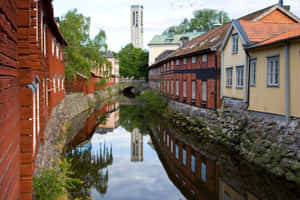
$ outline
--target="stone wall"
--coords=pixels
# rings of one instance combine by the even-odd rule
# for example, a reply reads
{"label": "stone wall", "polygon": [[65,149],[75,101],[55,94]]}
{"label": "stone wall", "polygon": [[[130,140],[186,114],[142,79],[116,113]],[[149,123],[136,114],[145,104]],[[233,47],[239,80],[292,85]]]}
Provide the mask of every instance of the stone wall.
{"label": "stone wall", "polygon": [[51,117],[47,124],[43,140],[40,145],[36,163],[35,168],[35,175],[38,176],[42,170],[49,168],[51,169],[55,165],[60,162],[64,149],[65,145],[69,143],[76,134],[83,128],[86,121],[90,115],[92,113],[100,107],[106,104],[116,96],[120,93],[120,88],[116,85],[108,88],[104,90],[91,94],[85,96],[83,93],[76,93],[68,94],[61,103],[54,108],[52,112]]}
{"label": "stone wall", "polygon": [[247,111],[242,103],[234,109],[231,101],[224,100],[222,110],[218,111],[203,109],[193,106],[173,101],[169,101],[170,119],[175,125],[182,128],[186,132],[190,134],[196,134],[226,146],[237,152],[244,158],[249,161],[262,166],[278,176],[284,176],[289,180],[300,182],[300,122],[296,119],[287,124],[278,117],[270,117]]}

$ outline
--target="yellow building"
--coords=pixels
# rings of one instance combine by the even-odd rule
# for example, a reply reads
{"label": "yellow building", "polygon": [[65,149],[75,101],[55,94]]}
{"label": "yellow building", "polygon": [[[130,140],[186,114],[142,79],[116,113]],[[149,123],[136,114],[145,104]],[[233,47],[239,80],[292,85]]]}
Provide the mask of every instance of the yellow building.
{"label": "yellow building", "polygon": [[291,117],[300,117],[300,59],[300,25],[299,28],[295,29],[271,38],[261,43],[255,45],[249,48],[248,51],[251,58],[250,67],[250,80],[249,103],[249,110],[285,116],[287,120]]}
{"label": "yellow building", "polygon": [[[249,56],[246,51],[245,47],[252,45],[265,40],[271,37],[288,31],[295,27],[289,27],[289,25],[294,25],[300,22],[300,20],[286,9],[283,5],[276,4],[274,5],[247,15],[237,20],[233,20],[224,40],[220,50],[221,52],[221,97],[235,99],[248,102],[248,97],[249,67]],[[282,29],[278,28],[280,24],[284,24]],[[278,25],[273,25],[273,23],[277,23]]]}

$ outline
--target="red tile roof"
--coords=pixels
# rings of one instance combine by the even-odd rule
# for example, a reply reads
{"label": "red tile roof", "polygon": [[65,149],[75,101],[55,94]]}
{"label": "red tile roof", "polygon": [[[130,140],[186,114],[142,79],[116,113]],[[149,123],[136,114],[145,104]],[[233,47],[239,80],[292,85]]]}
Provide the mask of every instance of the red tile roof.
{"label": "red tile roof", "polygon": [[275,43],[291,39],[298,38],[300,39],[300,27],[296,29],[295,29],[279,35],[270,39],[264,41],[264,42],[260,43],[254,47],[257,47],[262,46]]}
{"label": "red tile roof", "polygon": [[293,23],[280,23],[260,22],[256,22],[250,21],[240,20],[240,24],[241,24],[250,42],[262,42],[269,39],[298,28],[300,28],[300,24],[296,23],[292,24]]}

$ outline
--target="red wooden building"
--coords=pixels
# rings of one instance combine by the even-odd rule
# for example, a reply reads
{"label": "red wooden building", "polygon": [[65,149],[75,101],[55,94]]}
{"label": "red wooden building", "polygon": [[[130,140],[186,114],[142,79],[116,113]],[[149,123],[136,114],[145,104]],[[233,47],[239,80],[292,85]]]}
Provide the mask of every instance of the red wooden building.
{"label": "red wooden building", "polygon": [[154,89],[156,88],[162,93],[170,98],[181,102],[195,105],[201,107],[212,109],[216,109],[221,106],[220,93],[220,66],[221,55],[218,50],[230,24],[227,24],[216,28],[194,39],[164,58],[158,61],[149,68],[149,86]]}
{"label": "red wooden building", "polygon": [[0,2],[0,35],[1,33],[0,52],[0,131],[0,199],[32,199],[32,185],[35,161],[38,150],[39,143],[43,138],[43,132],[52,110],[64,97],[64,53],[63,47],[67,44],[59,30],[53,16],[53,8],[50,0],[8,0]]}

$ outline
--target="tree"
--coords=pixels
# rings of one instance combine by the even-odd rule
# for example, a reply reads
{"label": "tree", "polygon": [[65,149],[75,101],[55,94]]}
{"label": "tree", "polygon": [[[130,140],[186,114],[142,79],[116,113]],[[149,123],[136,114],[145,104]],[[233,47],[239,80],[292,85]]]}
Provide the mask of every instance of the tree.
{"label": "tree", "polygon": [[90,77],[90,73],[91,69],[103,67],[105,63],[107,67],[112,65],[101,55],[107,51],[106,36],[104,31],[101,29],[94,39],[90,39],[90,18],[78,13],[76,9],[68,12],[62,19],[60,25],[60,29],[68,43],[68,45],[65,49],[66,57],[65,72],[67,80],[68,79],[76,76],[77,72],[78,72],[87,76]]}
{"label": "tree", "polygon": [[176,34],[181,34],[185,32],[191,32],[195,30],[197,31],[204,32],[211,30],[216,24],[220,24],[222,25],[227,23],[231,21],[227,13],[223,11],[220,11],[212,9],[200,9],[202,10],[198,10],[194,11],[194,17],[190,19],[190,20],[186,18],[177,26],[172,26],[163,32],[163,34],[167,34],[170,29],[174,30]]}
{"label": "tree", "polygon": [[140,78],[147,78],[148,57],[148,52],[139,48],[134,48],[133,44],[129,44],[122,48],[119,53],[118,56],[120,60],[120,75],[126,77],[133,77],[137,79]]}

